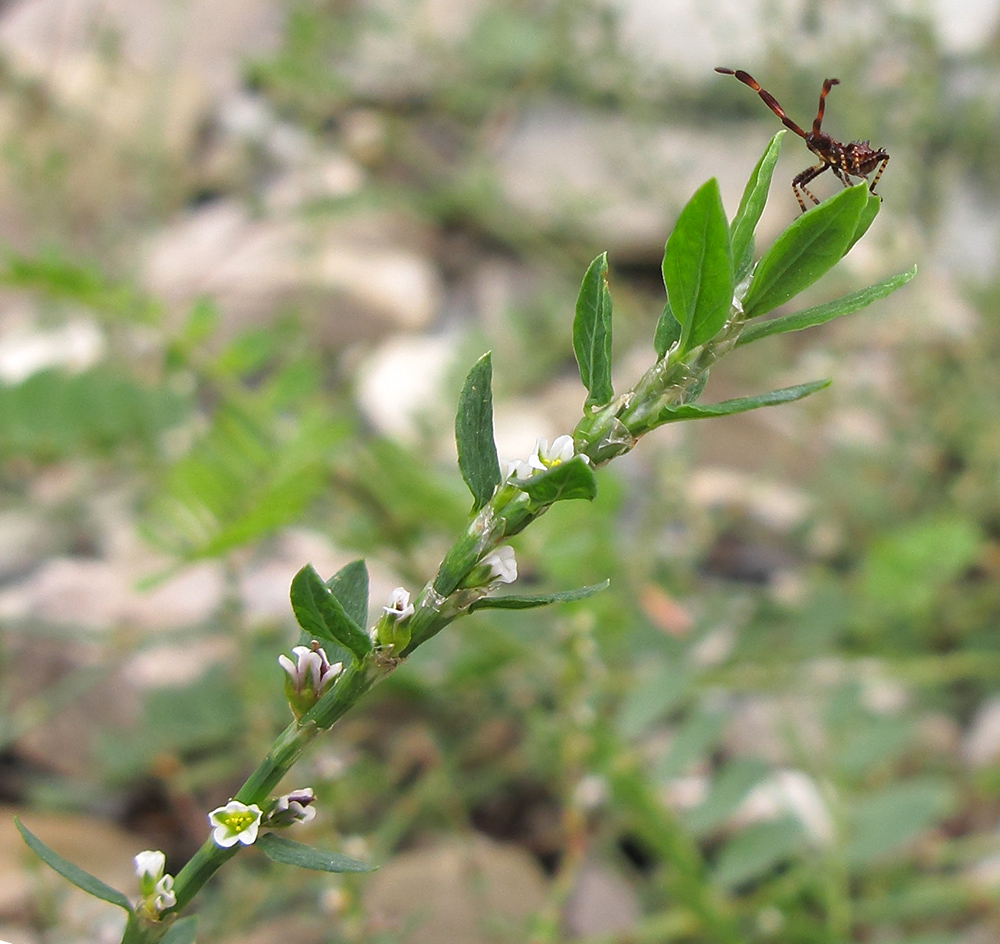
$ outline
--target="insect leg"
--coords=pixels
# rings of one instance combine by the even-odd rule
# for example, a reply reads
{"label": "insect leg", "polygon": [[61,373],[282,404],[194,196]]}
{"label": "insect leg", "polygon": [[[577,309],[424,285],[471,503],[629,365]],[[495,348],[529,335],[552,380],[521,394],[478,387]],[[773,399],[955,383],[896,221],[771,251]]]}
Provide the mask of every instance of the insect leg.
{"label": "insect leg", "polygon": [[792,182],[792,187],[802,211],[806,212],[806,206],[801,194],[804,194],[810,198],[814,204],[818,205],[820,201],[809,191],[805,185],[832,165],[823,162],[805,170],[796,176]]}
{"label": "insect leg", "polygon": [[887,156],[882,159],[880,163],[873,179],[869,187],[869,191],[873,194],[875,194],[875,188],[887,164],[889,157]]}

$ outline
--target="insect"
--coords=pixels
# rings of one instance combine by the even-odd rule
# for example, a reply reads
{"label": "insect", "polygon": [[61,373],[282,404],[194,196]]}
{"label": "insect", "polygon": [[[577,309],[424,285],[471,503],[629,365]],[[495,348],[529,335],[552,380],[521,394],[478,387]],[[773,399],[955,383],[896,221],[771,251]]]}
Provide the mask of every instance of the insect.
{"label": "insect", "polygon": [[799,173],[792,181],[792,188],[803,212],[807,209],[803,194],[818,205],[820,201],[805,185],[828,169],[832,169],[837,178],[847,187],[851,185],[850,176],[865,178],[874,171],[869,190],[873,194],[890,156],[885,150],[871,148],[869,141],[852,141],[843,145],[821,129],[826,98],[831,88],[840,83],[836,78],[824,80],[817,113],[811,131],[806,132],[790,119],[774,97],[764,89],[747,72],[720,67],[714,70],[720,74],[731,75],[754,90],[784,125],[802,138],[810,150],[820,159],[819,163]]}

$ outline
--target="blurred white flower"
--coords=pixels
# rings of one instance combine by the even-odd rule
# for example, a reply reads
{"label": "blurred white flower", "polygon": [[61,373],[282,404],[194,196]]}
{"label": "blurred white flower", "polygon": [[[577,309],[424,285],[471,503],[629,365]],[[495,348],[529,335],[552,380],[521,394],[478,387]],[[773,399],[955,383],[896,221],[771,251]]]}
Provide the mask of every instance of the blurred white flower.
{"label": "blurred white flower", "polygon": [[514,550],[511,546],[505,545],[483,558],[481,563],[490,568],[490,580],[499,583],[513,583],[517,577],[517,567]]}
{"label": "blurred white flower", "polygon": [[533,473],[533,466],[527,461],[519,459],[513,460],[503,460],[504,470],[504,480],[508,481],[512,479],[525,479],[530,478]]}

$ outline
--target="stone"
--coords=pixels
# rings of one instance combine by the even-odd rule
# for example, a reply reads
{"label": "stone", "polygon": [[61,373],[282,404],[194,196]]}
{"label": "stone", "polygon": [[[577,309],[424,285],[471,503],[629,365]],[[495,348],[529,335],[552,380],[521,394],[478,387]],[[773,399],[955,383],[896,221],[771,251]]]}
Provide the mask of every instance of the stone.
{"label": "stone", "polygon": [[961,754],[967,766],[973,769],[982,769],[1000,763],[1000,697],[995,696],[986,700],[979,706],[963,739]]}
{"label": "stone", "polygon": [[[371,937],[382,931],[399,935],[400,944],[439,944],[445,942],[484,944],[495,939],[487,930],[490,926],[520,927],[547,901],[546,880],[537,862],[524,849],[494,842],[481,836],[442,838],[431,845],[398,854],[368,878],[362,897],[369,917]],[[524,939],[516,933],[512,939]]]}
{"label": "stone", "polygon": [[[757,140],[745,135],[729,142],[717,133],[682,127],[644,128],[620,116],[585,111],[562,104],[548,103],[526,109],[508,134],[495,148],[494,165],[503,195],[517,211],[539,227],[563,225],[581,226],[595,244],[608,248],[613,261],[659,262],[676,213],[704,180],[706,165],[719,180],[726,206],[737,207],[747,177],[768,140],[764,134]],[[761,225],[762,234],[769,232],[766,218]]]}
{"label": "stone", "polygon": [[642,916],[642,909],[635,888],[617,871],[600,862],[592,861],[584,864],[577,874],[574,886],[564,907],[564,929],[570,936],[581,938],[603,935],[614,936],[625,935],[638,924]]}
{"label": "stone", "polygon": [[41,517],[27,510],[11,510],[0,513],[0,581],[6,582],[28,570],[38,563],[55,542],[54,528],[50,527]]}
{"label": "stone", "polygon": [[[252,325],[268,323],[276,308],[293,303],[303,308],[321,342],[333,349],[379,336],[391,329],[417,330],[426,328],[437,312],[441,293],[440,277],[421,247],[422,233],[405,219],[387,214],[359,214],[314,225],[292,213],[276,213],[267,218],[257,218],[239,201],[224,199],[195,209],[162,230],[146,249],[143,281],[150,291],[166,299],[172,310],[184,313],[198,297],[212,297],[220,313],[220,335],[225,338]],[[327,166],[330,174],[348,172]]]}
{"label": "stone", "polygon": [[85,317],[72,317],[56,327],[41,327],[28,312],[5,312],[0,333],[0,381],[6,384],[18,384],[40,370],[60,367],[75,371],[81,371],[96,364],[106,352],[106,341],[104,334],[92,319]]}
{"label": "stone", "polygon": [[[282,17],[280,5],[267,0],[189,0],[180,6],[170,0],[26,0],[6,8],[0,22],[0,47],[15,71],[53,85],[55,91],[71,82],[60,77],[61,70],[70,76],[79,71],[82,57],[121,64],[155,78],[161,106],[179,74],[194,75],[197,85],[207,87],[217,94],[241,86],[244,60],[248,54],[261,55],[278,47]],[[105,46],[112,41],[118,57],[108,57]]]}
{"label": "stone", "polygon": [[32,619],[56,625],[100,631],[128,625],[146,631],[167,631],[205,622],[215,611],[223,598],[222,566],[216,561],[192,565],[147,591],[136,588],[135,580],[151,575],[149,569],[136,571],[121,562],[78,557],[56,557],[48,560],[28,579],[0,593],[0,616],[7,619]]}
{"label": "stone", "polygon": [[[416,442],[428,417],[441,418],[445,412],[445,387],[458,346],[453,335],[428,336],[407,334],[393,336],[378,347],[360,364],[356,373],[356,395],[361,411],[374,428],[383,435],[406,442]],[[434,419],[430,424],[433,429],[442,426]]]}

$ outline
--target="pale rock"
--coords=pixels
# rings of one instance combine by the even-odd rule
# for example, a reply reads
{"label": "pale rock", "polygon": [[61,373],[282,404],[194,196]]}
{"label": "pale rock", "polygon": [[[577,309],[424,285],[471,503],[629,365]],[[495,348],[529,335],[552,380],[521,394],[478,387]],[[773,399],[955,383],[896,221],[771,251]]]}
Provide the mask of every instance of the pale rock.
{"label": "pale rock", "polygon": [[363,245],[344,239],[330,241],[320,251],[316,262],[320,285],[334,293],[346,295],[399,328],[406,330],[418,330],[429,326],[440,304],[441,288],[438,274],[422,255],[403,247]]}
{"label": "pale rock", "polygon": [[961,752],[966,765],[973,769],[981,769],[1000,763],[1000,696],[995,696],[983,702],[978,708],[964,737]]}
{"label": "pale rock", "polygon": [[312,164],[291,171],[273,182],[266,190],[265,201],[269,209],[278,212],[292,210],[318,200],[342,199],[357,193],[365,182],[364,174],[358,165],[344,155],[331,153],[319,156]]}
{"label": "pale rock", "polygon": [[246,56],[264,54],[277,48],[281,36],[282,9],[270,0],[187,0],[182,5],[168,0],[24,0],[5,9],[0,21],[0,47],[15,71],[54,85],[56,90],[68,80],[58,78],[61,66],[75,72],[81,57],[108,59],[101,46],[113,37],[118,55],[115,64],[149,77],[149,89],[162,97],[179,76],[192,75],[196,85],[219,95],[241,85]]}
{"label": "pale rock", "polygon": [[811,499],[802,491],[792,487],[787,483],[762,480],[759,475],[721,467],[702,467],[692,472],[687,483],[687,497],[696,506],[703,509],[738,508],[763,525],[779,533],[788,533],[804,523],[811,509]]}
{"label": "pale rock", "polygon": [[291,221],[255,220],[246,207],[236,201],[224,200],[200,207],[177,220],[159,233],[147,250],[144,282],[150,291],[184,311],[198,297],[206,296],[214,299],[225,322],[258,319],[272,310],[277,298],[294,290],[300,282],[295,246],[298,229]]}
{"label": "pale rock", "polygon": [[[382,333],[387,327],[415,330],[426,328],[436,313],[441,293],[440,276],[416,243],[422,238],[406,221],[383,214],[362,215],[316,224],[284,212],[266,220],[253,217],[248,208],[234,200],[222,200],[192,211],[161,232],[147,249],[144,281],[149,290],[165,298],[172,307],[184,311],[197,297],[212,297],[220,310],[223,334],[230,334],[251,324],[267,322],[276,307],[293,300],[306,305],[321,341],[334,347]],[[325,186],[352,186],[349,169],[331,157]]]}
{"label": "pale rock", "polygon": [[[643,128],[619,116],[580,111],[558,103],[527,109],[495,149],[494,164],[504,196],[517,211],[540,226],[567,224],[582,226],[594,242],[609,249],[614,261],[658,259],[677,212],[695,189],[703,183],[707,165],[719,180],[727,206],[737,207],[748,174],[768,140],[763,135],[758,142],[747,134],[726,142],[718,133],[680,127]],[[766,235],[768,225],[766,218],[761,228]]]}
{"label": "pale rock", "polygon": [[360,409],[375,429],[382,434],[406,442],[413,442],[418,438],[422,421],[443,412],[445,383],[456,354],[457,340],[453,335],[422,336],[418,335],[401,335],[389,339],[373,351],[359,367],[356,382],[357,398]]}
{"label": "pale rock", "polygon": [[665,804],[677,812],[693,810],[702,804],[708,796],[710,785],[710,779],[705,774],[692,774],[684,776],[676,777],[666,782],[661,791]]}
{"label": "pale rock", "polygon": [[443,942],[461,942],[465,944],[484,944],[494,938],[485,930],[497,922],[509,927],[526,921],[544,905],[547,899],[547,882],[538,865],[527,851],[510,845],[502,845],[480,836],[444,838],[430,846],[400,853],[367,878],[363,893],[365,911],[370,917],[369,936],[374,937],[379,930],[396,935],[401,944],[439,944]]}
{"label": "pale rock", "polygon": [[867,409],[860,407],[843,407],[830,414],[825,421],[823,430],[824,436],[829,442],[843,448],[869,453],[877,453],[885,449],[889,440],[885,423],[880,412],[873,409]]}
{"label": "pale rock", "polygon": [[201,624],[216,612],[224,593],[221,565],[209,562],[190,566],[146,592],[136,588],[135,581],[149,573],[132,573],[120,562],[81,558],[57,557],[47,561],[30,578],[0,593],[0,617],[13,620],[33,619],[53,624],[95,631],[103,631],[124,626],[133,626],[146,630],[167,630]]}
{"label": "pale rock", "polygon": [[638,924],[642,916],[642,908],[635,889],[620,873],[599,862],[593,861],[584,864],[576,874],[574,886],[564,906],[564,926],[570,937],[579,938],[602,935],[616,936],[625,935]]}
{"label": "pale rock", "polygon": [[43,327],[27,312],[6,314],[0,333],[0,381],[9,384],[18,384],[36,372],[51,368],[65,368],[72,371],[81,371],[96,364],[105,354],[106,340],[102,331],[92,319],[85,317],[73,317],[57,327]]}
{"label": "pale rock", "polygon": [[34,514],[25,510],[11,510],[0,513],[0,581],[6,581],[24,571],[37,563],[54,542],[54,529]]}
{"label": "pale rock", "polygon": [[[346,565],[357,559],[358,555],[335,547],[321,534],[303,529],[287,529],[279,534],[267,555],[246,565],[239,575],[239,590],[246,618],[251,622],[294,623],[289,596],[290,585],[296,573],[307,564],[311,564],[325,581]],[[369,615],[381,613],[381,607],[395,587],[400,585],[400,578],[375,561],[366,560],[369,577]]]}
{"label": "pale rock", "polygon": [[142,649],[127,660],[122,669],[122,673],[132,686],[141,691],[190,685],[196,682],[211,666],[235,662],[240,655],[235,638],[219,636],[212,636],[178,644],[166,644]]}
{"label": "pale rock", "polygon": [[749,696],[740,700],[729,715],[723,741],[726,750],[739,757],[759,757],[774,765],[787,765],[793,762],[795,751],[788,743],[808,745],[820,757],[825,749],[826,741],[816,705],[812,699],[793,697],[780,698],[760,696]]}

